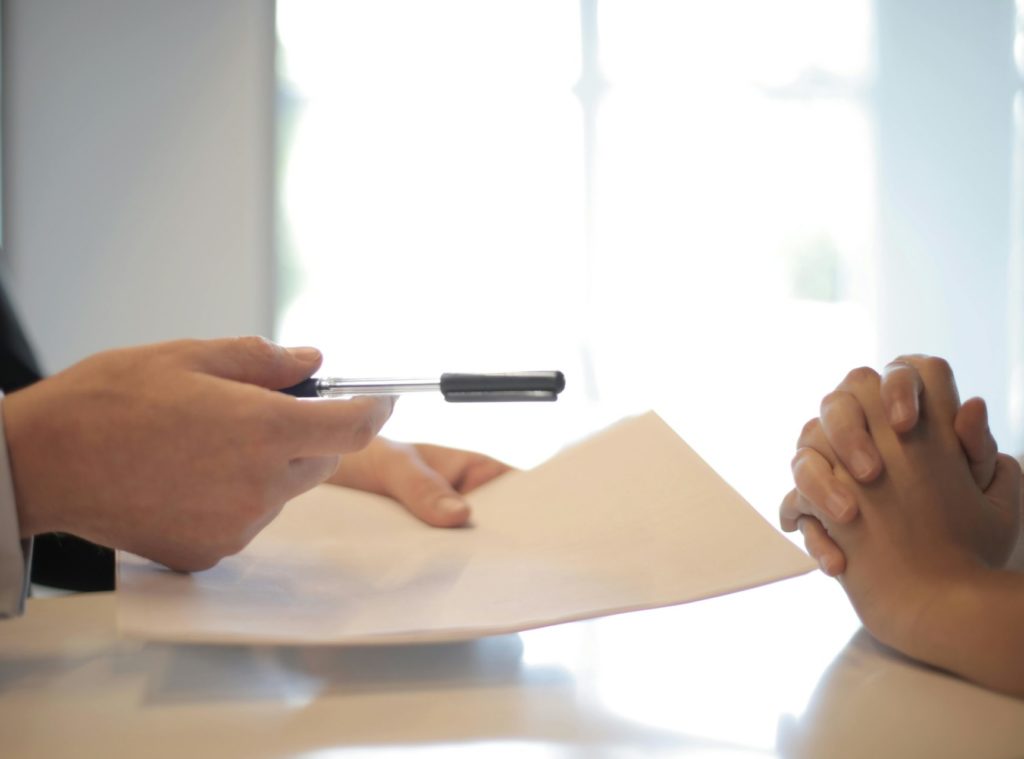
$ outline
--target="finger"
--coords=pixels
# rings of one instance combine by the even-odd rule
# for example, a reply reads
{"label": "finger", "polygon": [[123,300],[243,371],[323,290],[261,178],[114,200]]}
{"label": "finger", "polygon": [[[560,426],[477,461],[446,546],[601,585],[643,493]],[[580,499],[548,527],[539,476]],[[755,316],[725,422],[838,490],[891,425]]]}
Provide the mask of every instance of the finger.
{"label": "finger", "polygon": [[804,538],[805,548],[810,555],[817,560],[822,572],[831,577],[836,577],[845,572],[846,566],[845,555],[839,547],[831,538],[821,523],[812,517],[804,517],[799,520],[799,528]]}
{"label": "finger", "polygon": [[938,357],[919,354],[911,354],[898,357],[897,361],[912,365],[921,378],[923,385],[920,402],[922,413],[936,419],[951,422],[960,407],[959,394],[952,369],[946,360]]}
{"label": "finger", "polygon": [[796,505],[805,505],[809,508],[802,513],[843,523],[851,521],[857,515],[857,504],[854,495],[834,475],[832,467],[819,453],[808,448],[800,448],[792,461],[791,467],[796,489],[803,498]]}
{"label": "finger", "polygon": [[1021,466],[1017,460],[1011,456],[1004,454],[997,454],[995,470],[992,482],[986,494],[990,499],[1004,507],[1007,512],[1020,516],[1023,505],[1021,498],[1024,494],[1022,490]]}
{"label": "finger", "polygon": [[199,341],[184,341],[182,346],[193,366],[203,372],[227,379],[273,389],[288,387],[310,377],[320,366],[323,358],[319,350],[309,347],[285,348],[261,337],[241,337]]}
{"label": "finger", "polygon": [[395,405],[395,396],[363,396],[347,399],[298,399],[279,394],[279,401],[276,406],[282,418],[281,432],[295,457],[343,454],[356,451],[366,447],[379,432],[390,416]]}
{"label": "finger", "polygon": [[892,428],[900,433],[908,432],[917,424],[920,407],[920,397],[923,390],[923,380],[913,364],[897,358],[883,368],[880,392],[883,405]]}
{"label": "finger", "polygon": [[825,396],[820,407],[821,427],[833,451],[849,472],[860,482],[870,482],[877,478],[883,468],[882,460],[868,431],[868,422],[860,400],[852,394],[844,390],[837,390]]}
{"label": "finger", "polygon": [[1022,491],[1021,468],[1016,459],[1004,454],[997,454],[993,479],[985,494],[989,507],[995,512],[988,514],[989,518],[977,520],[979,529],[975,544],[984,546],[981,554],[992,567],[1003,568],[1013,552],[1020,538],[1020,529],[1022,518]]}
{"label": "finger", "polygon": [[971,398],[963,404],[954,419],[954,430],[968,459],[973,477],[979,488],[984,491],[991,485],[996,472],[998,450],[997,445],[989,427],[985,401],[980,398]]}
{"label": "finger", "polygon": [[513,471],[512,467],[500,461],[487,457],[482,457],[482,460],[472,462],[467,469],[462,478],[457,484],[457,490],[461,493],[466,494],[506,473]]}
{"label": "finger", "polygon": [[459,493],[465,494],[498,477],[512,470],[510,466],[484,454],[428,444],[417,444],[413,447],[426,464],[442,474]]}
{"label": "finger", "polygon": [[824,432],[819,418],[815,417],[807,422],[803,427],[797,442],[797,449],[808,448],[815,450],[833,467],[837,466],[839,462]]}
{"label": "finger", "polygon": [[793,489],[786,494],[780,506],[779,514],[780,526],[784,532],[792,532],[798,529],[798,522],[799,518],[811,513],[810,508],[800,503],[802,497],[797,489]]}
{"label": "finger", "polygon": [[464,525],[470,517],[470,507],[442,474],[428,465],[419,455],[390,457],[381,476],[382,488],[385,494],[395,499],[420,520],[430,525],[440,527],[452,527]]}

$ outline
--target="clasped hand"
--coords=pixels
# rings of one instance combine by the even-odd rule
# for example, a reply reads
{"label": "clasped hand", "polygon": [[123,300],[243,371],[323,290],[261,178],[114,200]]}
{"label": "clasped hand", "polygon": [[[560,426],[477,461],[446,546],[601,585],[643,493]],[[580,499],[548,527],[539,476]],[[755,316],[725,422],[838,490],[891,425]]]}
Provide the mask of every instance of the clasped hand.
{"label": "clasped hand", "polygon": [[[1012,593],[1020,577],[1000,572],[1017,542],[1021,518],[1021,471],[1015,459],[999,452],[988,428],[985,402],[974,398],[961,405],[953,375],[945,360],[923,356],[903,356],[887,366],[882,375],[865,368],[853,370],[822,402],[820,417],[805,424],[792,465],[796,488],[785,497],[779,513],[784,530],[801,529],[808,549],[826,573],[838,577],[865,626],[880,640],[906,653],[1004,690],[1021,688],[1020,676],[1010,666],[1020,666],[1020,657],[998,660],[996,642],[1018,623],[1016,618],[971,630],[969,609],[991,608],[992,598]],[[979,640],[974,646],[965,642],[968,630]],[[1012,614],[1023,605],[1016,599]]]}

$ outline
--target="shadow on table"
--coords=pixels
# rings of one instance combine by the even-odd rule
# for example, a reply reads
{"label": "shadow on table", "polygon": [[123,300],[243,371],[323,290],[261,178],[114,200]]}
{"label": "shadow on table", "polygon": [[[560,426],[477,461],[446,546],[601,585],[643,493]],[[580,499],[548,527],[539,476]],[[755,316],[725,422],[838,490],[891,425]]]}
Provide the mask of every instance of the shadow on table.
{"label": "shadow on table", "polygon": [[[150,659],[145,697],[147,703],[158,704],[205,701],[306,698],[329,693],[434,690],[450,687],[483,687],[512,684],[521,679],[522,639],[517,635],[504,635],[463,642],[413,645],[349,647],[322,646],[286,647],[188,645],[155,644],[147,646],[146,657]],[[529,672],[530,681],[563,679],[568,675],[554,667],[539,671],[532,667]]]}
{"label": "shadow on table", "polygon": [[[708,747],[707,741],[634,723],[579,695],[579,684],[570,670],[554,665],[522,666],[523,644],[520,635],[504,635],[457,643],[362,647],[255,647],[147,644],[141,658],[125,664],[146,674],[143,708],[181,707],[190,711],[205,703],[212,715],[219,706],[266,710],[265,726],[230,738],[230,745],[221,743],[226,755],[274,756],[277,744],[288,747],[288,756],[360,756],[383,747],[424,756],[443,756],[459,750],[465,755],[493,755],[552,756],[568,745],[585,757],[614,746],[645,756],[677,756],[682,749]],[[188,728],[201,736],[213,735],[217,728],[213,722]]]}

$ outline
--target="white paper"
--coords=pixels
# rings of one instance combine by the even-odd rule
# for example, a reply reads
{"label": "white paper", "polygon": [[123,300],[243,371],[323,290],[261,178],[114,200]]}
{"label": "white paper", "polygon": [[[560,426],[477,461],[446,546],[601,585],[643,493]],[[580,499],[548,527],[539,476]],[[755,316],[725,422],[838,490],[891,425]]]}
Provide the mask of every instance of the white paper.
{"label": "white paper", "polygon": [[118,555],[118,623],[123,634],[149,639],[200,642],[295,644],[363,644],[456,640],[517,631],[574,620],[686,602],[760,585],[810,571],[816,565],[740,497],[654,413],[620,422],[530,470],[508,474],[472,493],[473,525],[456,529],[427,528],[389,499],[327,485],[298,497],[240,554],[207,571],[183,576],[126,552]]}

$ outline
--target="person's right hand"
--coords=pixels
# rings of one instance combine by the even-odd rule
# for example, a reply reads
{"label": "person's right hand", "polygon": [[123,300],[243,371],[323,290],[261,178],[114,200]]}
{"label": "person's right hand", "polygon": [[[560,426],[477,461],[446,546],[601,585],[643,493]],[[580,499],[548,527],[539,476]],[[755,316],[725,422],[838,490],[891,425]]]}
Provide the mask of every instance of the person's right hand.
{"label": "person's right hand", "polygon": [[1000,454],[987,492],[980,490],[953,424],[961,405],[947,363],[931,359],[918,367],[924,382],[920,418],[913,431],[901,434],[893,429],[880,397],[880,375],[869,370],[851,372],[839,389],[854,396],[865,413],[868,429],[885,463],[885,473],[870,485],[859,484],[838,460],[830,460],[836,477],[857,496],[861,515],[850,523],[837,523],[825,518],[822,524],[847,557],[847,568],[839,579],[866,628],[882,642],[910,656],[993,687],[1020,693],[1024,685],[1024,661],[1018,641],[1024,630],[1021,575],[1001,570],[1016,541],[1020,524],[1021,468],[1012,457]]}
{"label": "person's right hand", "polygon": [[313,348],[285,349],[258,337],[205,341],[180,341],[100,353],[3,399],[3,413],[22,537],[55,531],[71,533],[102,545],[128,550],[180,571],[203,570],[241,549],[277,515],[287,500],[327,479],[336,469],[340,454],[361,449],[372,440],[393,411],[394,397],[302,400],[274,391],[306,379],[320,366],[321,354]]}
{"label": "person's right hand", "polygon": [[[801,530],[808,550],[827,575],[836,576],[845,572],[846,558],[821,524],[824,518],[837,523],[848,523],[857,517],[858,505],[852,494],[834,475],[830,460],[837,460],[861,483],[875,482],[883,471],[882,460],[868,432],[864,409],[852,394],[838,389],[823,398],[819,417],[808,422],[801,433],[792,466],[796,488],[785,497],[780,508],[780,521],[784,531]],[[908,434],[918,423],[924,387],[923,376],[946,387],[943,391],[957,397],[955,382],[947,363],[942,359],[920,355],[900,356],[884,368],[881,380],[881,399],[889,424],[899,434]],[[969,462],[976,484],[984,491],[991,485],[996,466],[997,448],[988,426],[986,405],[981,398],[972,398],[959,407],[953,426]]]}
{"label": "person's right hand", "polygon": [[512,470],[509,466],[482,453],[427,444],[405,444],[378,437],[362,451],[345,457],[328,482],[390,497],[426,524],[437,527],[458,527],[468,523],[471,513],[470,506],[464,496],[486,483]]}

